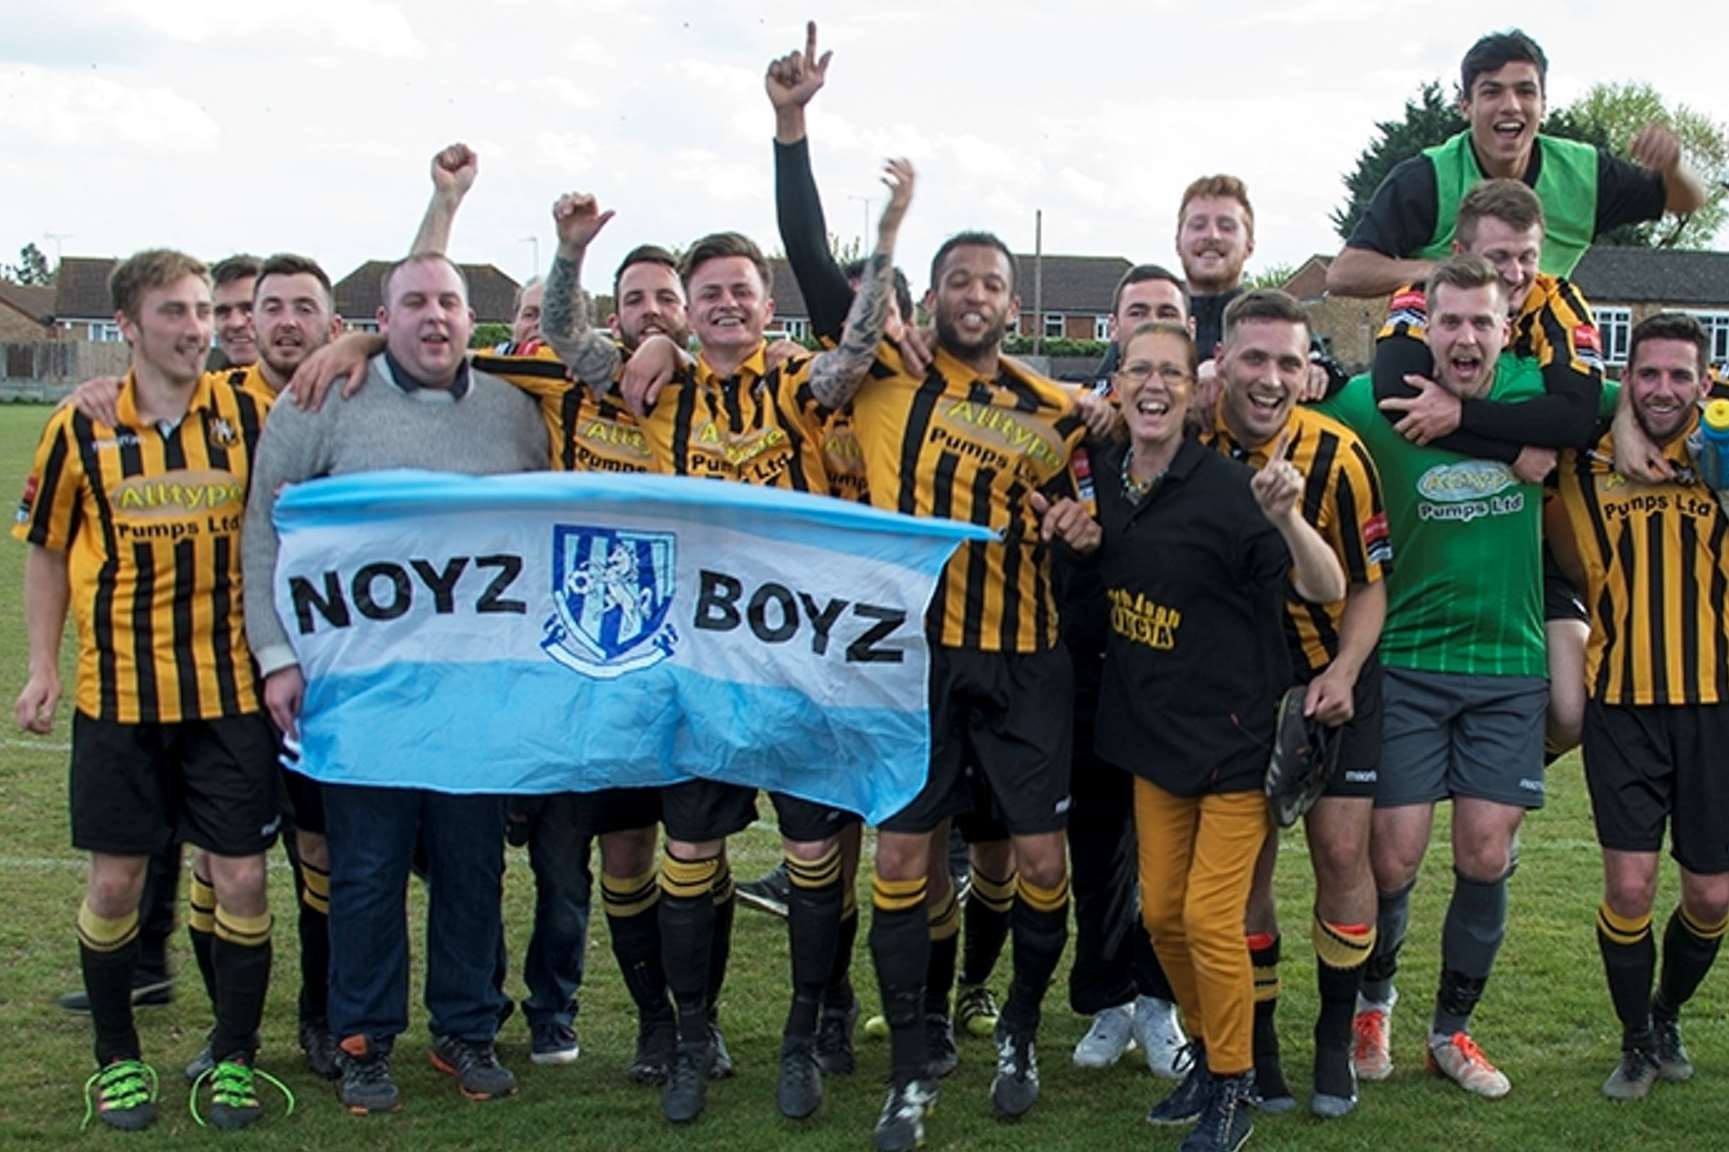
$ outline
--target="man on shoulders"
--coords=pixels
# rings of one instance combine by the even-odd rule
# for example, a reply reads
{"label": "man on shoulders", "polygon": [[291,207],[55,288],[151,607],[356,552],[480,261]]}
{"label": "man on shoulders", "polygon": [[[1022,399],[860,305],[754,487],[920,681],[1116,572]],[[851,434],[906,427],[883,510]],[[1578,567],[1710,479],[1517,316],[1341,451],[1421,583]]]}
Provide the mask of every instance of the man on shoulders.
{"label": "man on shoulders", "polygon": [[1702,182],[1685,161],[1676,135],[1658,123],[1647,124],[1632,141],[1627,161],[1588,144],[1538,134],[1546,109],[1547,58],[1532,38],[1516,30],[1482,36],[1465,56],[1461,66],[1460,107],[1470,126],[1445,142],[1399,164],[1382,183],[1347,244],[1327,270],[1327,291],[1338,296],[1378,296],[1425,277],[1450,252],[1458,204],[1471,187],[1484,179],[1512,178],[1533,187],[1546,213],[1543,272],[1567,277],[1596,236],[1621,226],[1696,211],[1708,198]]}

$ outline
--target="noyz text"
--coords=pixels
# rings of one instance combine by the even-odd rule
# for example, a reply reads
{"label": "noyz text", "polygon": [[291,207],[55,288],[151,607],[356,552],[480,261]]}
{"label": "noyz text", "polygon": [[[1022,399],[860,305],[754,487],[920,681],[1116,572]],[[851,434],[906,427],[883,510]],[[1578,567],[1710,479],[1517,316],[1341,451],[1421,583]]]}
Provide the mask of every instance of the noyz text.
{"label": "noyz text", "polygon": [[352,626],[354,612],[367,619],[382,622],[400,618],[410,610],[416,597],[431,597],[435,614],[450,615],[456,613],[459,591],[466,607],[472,597],[472,611],[478,614],[527,614],[527,603],[507,595],[524,570],[522,557],[508,554],[471,557],[456,555],[439,564],[417,557],[406,562],[378,561],[359,566],[345,581],[343,572],[326,571],[316,578],[289,576],[289,589],[299,635],[310,635],[316,630],[318,617],[329,627],[339,629]]}
{"label": "noyz text", "polygon": [[[905,651],[884,645],[905,624],[907,615],[903,610],[833,599],[820,603],[809,594],[774,582],[764,582],[747,596],[743,582],[736,577],[704,569],[700,572],[694,629],[727,633],[743,626],[763,643],[776,644],[789,642],[808,626],[812,654],[825,656],[833,643],[846,642],[842,651],[846,663],[902,663]],[[844,617],[848,622],[837,629]]]}

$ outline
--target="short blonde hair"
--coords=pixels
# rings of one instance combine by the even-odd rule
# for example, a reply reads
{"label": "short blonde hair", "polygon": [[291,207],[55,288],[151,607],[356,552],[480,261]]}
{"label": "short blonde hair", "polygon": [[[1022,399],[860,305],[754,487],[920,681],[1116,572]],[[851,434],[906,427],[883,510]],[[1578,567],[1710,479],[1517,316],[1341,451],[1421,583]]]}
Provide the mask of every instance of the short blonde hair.
{"label": "short blonde hair", "polygon": [[147,291],[168,286],[190,275],[203,279],[207,286],[211,284],[210,271],[204,263],[185,253],[170,249],[148,249],[134,254],[115,267],[109,277],[108,286],[115,311],[124,315],[136,323],[139,319],[139,308]]}
{"label": "short blonde hair", "polygon": [[1243,209],[1248,236],[1252,239],[1254,232],[1254,211],[1243,181],[1233,175],[1219,174],[1197,178],[1185,189],[1179,207],[1179,231],[1188,205],[1194,200],[1200,198],[1223,198],[1235,200]]}

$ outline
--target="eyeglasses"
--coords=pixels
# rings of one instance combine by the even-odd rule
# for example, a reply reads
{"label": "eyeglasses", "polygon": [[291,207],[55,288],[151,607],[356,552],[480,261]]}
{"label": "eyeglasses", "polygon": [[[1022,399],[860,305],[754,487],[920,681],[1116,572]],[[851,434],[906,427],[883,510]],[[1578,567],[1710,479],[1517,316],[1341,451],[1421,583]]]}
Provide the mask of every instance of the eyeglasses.
{"label": "eyeglasses", "polygon": [[1126,381],[1142,385],[1156,375],[1168,386],[1192,381],[1192,374],[1185,368],[1173,363],[1156,364],[1137,362],[1121,367],[1117,374]]}

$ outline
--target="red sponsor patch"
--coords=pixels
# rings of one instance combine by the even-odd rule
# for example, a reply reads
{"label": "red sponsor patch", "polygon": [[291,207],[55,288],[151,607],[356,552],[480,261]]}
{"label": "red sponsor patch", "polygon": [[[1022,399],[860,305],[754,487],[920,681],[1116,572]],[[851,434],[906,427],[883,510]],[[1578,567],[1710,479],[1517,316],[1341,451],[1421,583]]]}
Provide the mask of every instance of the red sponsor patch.
{"label": "red sponsor patch", "polygon": [[1363,522],[1362,533],[1364,541],[1372,544],[1377,542],[1386,540],[1389,536],[1389,527],[1386,514],[1382,512],[1376,514]]}
{"label": "red sponsor patch", "polygon": [[1592,325],[1578,325],[1573,332],[1573,340],[1576,347],[1581,350],[1593,352],[1601,352],[1601,346],[1597,328]]}
{"label": "red sponsor patch", "polygon": [[27,523],[31,517],[35,500],[39,489],[39,481],[37,475],[33,473],[27,477],[15,517],[16,522],[20,524]]}
{"label": "red sponsor patch", "polygon": [[1071,466],[1074,476],[1079,480],[1085,480],[1090,478],[1090,460],[1084,448],[1077,445],[1071,456]]}

